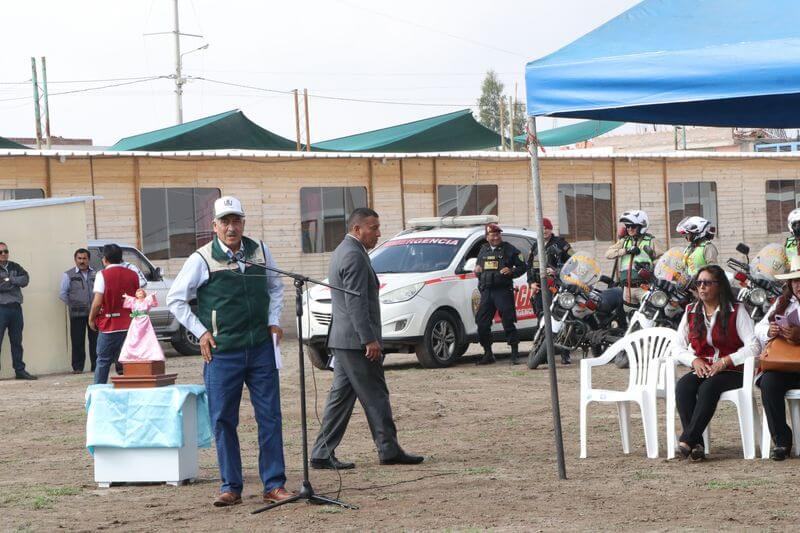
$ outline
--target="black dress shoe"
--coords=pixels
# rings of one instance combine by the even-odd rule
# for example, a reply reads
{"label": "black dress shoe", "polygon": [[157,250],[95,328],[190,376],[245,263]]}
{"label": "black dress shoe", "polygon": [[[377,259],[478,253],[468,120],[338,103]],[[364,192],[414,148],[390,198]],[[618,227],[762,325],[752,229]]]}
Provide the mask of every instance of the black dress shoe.
{"label": "black dress shoe", "polygon": [[777,446],[772,448],[770,455],[770,459],[777,461],[782,461],[789,457],[790,447],[781,447]]}
{"label": "black dress shoe", "polygon": [[692,462],[697,462],[705,460],[705,455],[704,446],[701,444],[696,444],[692,449],[690,454],[690,458]]}
{"label": "black dress shoe", "polygon": [[381,459],[380,462],[381,465],[414,465],[422,463],[424,461],[424,457],[407,453],[401,450],[397,455],[391,458],[385,459]]}
{"label": "black dress shoe", "polygon": [[355,468],[355,464],[351,462],[343,462],[338,460],[335,456],[331,455],[328,459],[316,459],[312,458],[310,461],[310,466],[314,469],[346,470]]}
{"label": "black dress shoe", "polygon": [[496,362],[496,360],[493,354],[494,353],[488,352],[490,353],[484,353],[484,354],[476,363],[476,365],[485,365],[492,364]]}
{"label": "black dress shoe", "polygon": [[17,379],[26,380],[36,380],[39,378],[29,373],[25,370],[23,370],[21,371],[16,372],[15,378]]}
{"label": "black dress shoe", "polygon": [[571,359],[569,355],[562,355],[561,360],[562,364],[566,365],[570,365],[571,363]]}

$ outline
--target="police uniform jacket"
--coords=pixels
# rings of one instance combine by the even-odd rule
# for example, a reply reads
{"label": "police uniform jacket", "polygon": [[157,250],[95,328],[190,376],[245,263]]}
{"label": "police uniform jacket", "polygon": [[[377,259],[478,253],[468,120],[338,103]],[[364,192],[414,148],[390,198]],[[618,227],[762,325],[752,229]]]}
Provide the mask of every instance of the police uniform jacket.
{"label": "police uniform jacket", "polygon": [[[499,288],[513,288],[513,279],[525,272],[525,266],[521,253],[511,244],[504,241],[494,249],[487,243],[482,246],[477,257],[477,265],[481,266],[482,270],[478,276],[479,282],[479,290]],[[507,266],[511,271],[510,275],[504,275],[499,272]]]}

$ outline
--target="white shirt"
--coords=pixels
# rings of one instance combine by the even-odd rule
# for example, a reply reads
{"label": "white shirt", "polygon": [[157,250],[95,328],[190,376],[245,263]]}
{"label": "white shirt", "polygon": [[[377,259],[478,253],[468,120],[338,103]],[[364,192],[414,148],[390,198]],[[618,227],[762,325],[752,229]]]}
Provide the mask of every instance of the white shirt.
{"label": "white shirt", "polygon": [[347,232],[346,237],[349,237],[356,241],[364,250],[364,251],[368,253],[368,251],[361,241],[350,233],[348,233]]}
{"label": "white shirt", "polygon": [[[93,292],[103,294],[105,290],[105,284],[103,276],[103,269],[96,274],[95,281],[93,287]],[[138,272],[132,268],[127,267],[123,264],[110,264],[106,266],[105,265],[104,269],[119,267],[124,268],[129,268],[130,271]],[[144,286],[142,282],[144,278],[139,274],[139,286],[142,287]],[[146,284],[146,279],[143,283]]]}
{"label": "white shirt", "polygon": [[[737,313],[736,322],[737,335],[744,345],[738,350],[729,355],[734,366],[740,366],[748,357],[760,355],[760,345],[754,334],[753,322],[742,305]],[[682,364],[691,367],[693,360],[697,357],[688,339],[689,328],[688,321],[689,312],[694,306],[687,307],[678,329],[678,335],[673,354]],[[713,346],[711,333],[716,323],[719,313],[719,307],[711,317],[710,326],[706,328],[706,342],[714,348],[714,363],[719,359],[719,349]],[[695,305],[702,306],[702,302]],[[704,313],[703,308],[700,313]]]}
{"label": "white shirt", "polygon": [[[755,335],[760,344],[760,350],[766,349],[766,345],[771,338],[768,336],[768,332],[770,324],[769,317],[773,316],[777,303],[777,298],[776,301],[770,308],[763,318],[755,327]],[[796,296],[792,296],[788,306],[784,312],[784,315],[788,315],[800,309]]]}
{"label": "white shirt", "polygon": [[[172,284],[167,296],[167,304],[171,313],[176,317],[178,321],[199,339],[208,330],[202,324],[199,319],[191,310],[189,302],[196,298],[198,288],[209,279],[209,272],[206,262],[199,253],[194,253],[189,256]],[[279,326],[281,313],[283,306],[283,284],[280,279],[280,275],[276,273],[265,271],[267,278],[267,291],[269,295],[268,326]],[[260,241],[266,261],[266,266],[275,267],[277,266],[266,245]],[[232,259],[234,254],[223,243],[219,242],[221,249]],[[246,264],[238,262],[240,271],[244,272]]]}
{"label": "white shirt", "polygon": [[[69,277],[66,272],[62,274],[62,278],[60,286],[59,298],[66,304],[69,290]],[[84,280],[84,282],[88,282],[88,274],[94,270],[90,267],[85,271],[80,271],[80,269],[76,266],[74,270],[77,273],[81,273]]]}

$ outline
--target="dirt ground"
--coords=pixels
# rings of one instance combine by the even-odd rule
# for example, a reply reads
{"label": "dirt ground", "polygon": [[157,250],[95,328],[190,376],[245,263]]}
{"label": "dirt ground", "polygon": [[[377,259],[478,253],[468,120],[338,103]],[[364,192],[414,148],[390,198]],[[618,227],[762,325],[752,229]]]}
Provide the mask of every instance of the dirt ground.
{"label": "dirt ground", "polygon": [[[558,367],[568,480],[557,479],[547,370],[530,371],[523,365],[511,367],[505,358],[490,367],[475,367],[472,355],[455,367],[439,370],[421,369],[413,356],[390,355],[385,370],[401,443],[409,451],[426,455],[426,462],[415,467],[379,466],[362,409],[357,406],[346,437],[336,454],[342,459],[356,462],[357,469],[342,472],[341,499],[361,507],[357,510],[297,504],[253,516],[250,512],[261,506],[256,460],[256,430],[247,395],[242,403],[240,433],[245,477],[244,504],[221,510],[210,505],[218,489],[215,449],[201,449],[199,481],[178,488],[164,485],[115,486],[100,490],[93,482],[92,458],[85,448],[84,391],[91,382],[90,374],[48,376],[34,382],[0,381],[0,529],[12,531],[93,530],[133,531],[174,530],[212,531],[375,530],[569,530],[776,529],[796,529],[800,511],[794,504],[800,462],[796,459],[783,462],[742,460],[734,407],[722,406],[715,417],[711,440],[713,456],[703,464],[646,459],[638,412],[633,424],[632,454],[623,457],[614,406],[590,406],[589,459],[578,460],[578,364]],[[281,382],[288,489],[296,489],[302,477],[296,344],[287,340]],[[310,439],[316,435],[314,377],[320,416],[332,373],[316,371],[308,374]],[[202,383],[200,357],[171,357],[167,368],[178,372],[180,383]],[[334,472],[311,471],[315,491],[335,496],[339,480]],[[611,366],[601,369],[595,386],[625,387],[627,375]],[[663,425],[658,433],[663,457]]]}

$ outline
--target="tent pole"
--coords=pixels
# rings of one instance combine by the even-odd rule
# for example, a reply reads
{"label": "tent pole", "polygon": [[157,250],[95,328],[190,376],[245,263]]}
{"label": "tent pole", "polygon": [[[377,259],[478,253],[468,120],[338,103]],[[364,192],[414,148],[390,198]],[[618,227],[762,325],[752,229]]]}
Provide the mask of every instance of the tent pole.
{"label": "tent pole", "polygon": [[[557,454],[558,474],[560,479],[566,479],[566,472],[557,380],[550,310],[551,295],[546,284],[542,282],[541,287],[544,327],[545,339],[547,354],[555,442]],[[541,192],[540,167],[536,137],[536,125],[534,116],[528,116],[528,129],[530,137],[528,147],[531,160],[531,176],[534,204],[534,225],[538,233],[538,243],[542,243],[541,231],[543,214]],[[544,247],[539,244],[538,248],[540,280],[546,279],[545,271],[547,264],[547,258]]]}

